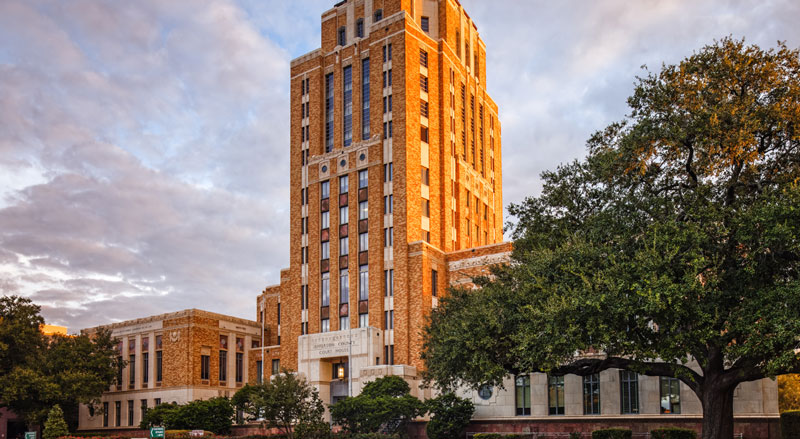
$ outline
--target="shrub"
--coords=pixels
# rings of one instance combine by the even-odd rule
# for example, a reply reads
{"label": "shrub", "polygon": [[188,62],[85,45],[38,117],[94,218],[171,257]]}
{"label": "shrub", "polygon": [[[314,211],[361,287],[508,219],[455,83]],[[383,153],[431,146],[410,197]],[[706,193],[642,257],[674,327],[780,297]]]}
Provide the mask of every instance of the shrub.
{"label": "shrub", "polygon": [[429,439],[450,439],[462,437],[466,428],[469,423],[474,412],[474,405],[470,400],[459,397],[452,393],[445,393],[433,399],[427,400],[426,405],[428,410],[431,414],[431,418],[426,427],[426,432]]}
{"label": "shrub", "polygon": [[[140,424],[140,428],[148,429],[154,426],[163,426],[167,428],[168,434],[174,430],[184,430],[188,438],[188,430],[199,429],[206,430],[218,434],[227,434],[230,430],[234,413],[233,406],[227,398],[218,397],[205,400],[197,400],[183,405],[173,404],[161,404],[147,411]],[[176,439],[185,437],[173,432],[171,439]]]}
{"label": "shrub", "polygon": [[329,407],[333,422],[341,427],[346,433],[376,433],[380,432],[392,434],[400,431],[408,421],[424,413],[424,404],[415,397],[410,394],[410,388],[407,382],[398,376],[387,376],[368,383],[358,396],[346,398]]}
{"label": "shrub", "polygon": [[632,439],[632,430],[623,428],[609,428],[605,429],[596,430],[592,432],[592,439]]}
{"label": "shrub", "polygon": [[650,432],[651,436],[651,439],[696,439],[697,435],[695,431],[691,429],[682,428],[674,427],[667,427],[655,429]]}
{"label": "shrub", "polygon": [[44,428],[43,439],[56,439],[69,433],[67,425],[64,419],[64,415],[62,410],[58,404],[57,404],[52,407],[44,424]]}
{"label": "shrub", "polygon": [[323,421],[316,420],[318,421],[305,422],[301,422],[294,427],[294,435],[295,439],[331,439],[331,432],[329,424]]}
{"label": "shrub", "polygon": [[781,425],[781,433],[783,439],[795,439],[800,437],[800,410],[792,410],[781,413],[780,421]]}

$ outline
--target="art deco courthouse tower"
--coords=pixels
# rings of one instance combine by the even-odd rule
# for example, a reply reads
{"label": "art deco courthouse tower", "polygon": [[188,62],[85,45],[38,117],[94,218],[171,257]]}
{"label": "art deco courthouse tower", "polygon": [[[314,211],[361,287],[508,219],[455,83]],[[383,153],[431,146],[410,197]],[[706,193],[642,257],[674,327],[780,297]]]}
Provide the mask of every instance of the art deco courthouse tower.
{"label": "art deco courthouse tower", "polygon": [[[301,367],[308,350],[326,343],[309,341],[313,346],[303,346],[304,335],[371,327],[378,330],[357,343],[370,344],[369,364],[401,364],[420,367],[420,332],[425,316],[452,280],[447,261],[476,255],[509,250],[502,240],[501,140],[497,106],[486,92],[485,46],[472,21],[456,0],[346,0],[321,15],[321,48],[291,61],[291,267],[281,273],[281,285],[265,289],[258,304],[266,308],[266,325],[273,334],[269,355],[290,369]],[[284,319],[280,326],[273,311],[279,300]],[[324,365],[310,375],[331,375]],[[337,358],[325,360],[336,366]]]}

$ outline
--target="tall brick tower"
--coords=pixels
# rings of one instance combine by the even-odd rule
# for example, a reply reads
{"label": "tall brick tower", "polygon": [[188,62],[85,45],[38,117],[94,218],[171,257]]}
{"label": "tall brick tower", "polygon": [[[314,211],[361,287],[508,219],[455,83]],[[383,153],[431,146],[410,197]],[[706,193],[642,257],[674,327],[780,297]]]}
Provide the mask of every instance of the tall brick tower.
{"label": "tall brick tower", "polygon": [[[491,255],[507,255],[508,245],[502,243],[501,133],[497,107],[486,91],[485,47],[472,20],[456,0],[345,0],[321,15],[321,47],[291,61],[291,189],[290,268],[282,272],[280,285],[267,288],[258,298],[259,320],[265,319],[268,362],[307,373],[321,387],[338,377],[357,381],[364,368],[380,365],[405,365],[406,369],[383,371],[413,377],[420,367],[421,329],[425,318],[449,284],[454,282],[451,264],[482,255],[484,259],[458,266],[459,270],[495,262]],[[360,360],[354,365],[353,350]]]}

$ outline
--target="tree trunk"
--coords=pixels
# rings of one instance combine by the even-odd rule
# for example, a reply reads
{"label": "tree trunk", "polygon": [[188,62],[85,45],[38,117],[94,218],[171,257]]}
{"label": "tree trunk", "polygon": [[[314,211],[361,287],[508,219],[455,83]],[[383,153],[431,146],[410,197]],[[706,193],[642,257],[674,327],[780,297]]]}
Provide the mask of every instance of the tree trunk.
{"label": "tree trunk", "polygon": [[706,389],[701,396],[701,400],[703,408],[702,439],[733,439],[733,400],[734,388],[721,389],[710,386]]}

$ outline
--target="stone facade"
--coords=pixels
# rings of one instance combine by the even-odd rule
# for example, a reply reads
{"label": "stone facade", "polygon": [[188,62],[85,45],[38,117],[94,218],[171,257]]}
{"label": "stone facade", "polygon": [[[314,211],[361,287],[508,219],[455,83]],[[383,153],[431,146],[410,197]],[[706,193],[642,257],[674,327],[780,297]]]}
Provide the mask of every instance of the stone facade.
{"label": "stone facade", "polygon": [[90,335],[101,328],[109,330],[118,341],[117,352],[127,362],[118,375],[118,381],[102,396],[102,409],[91,414],[88,407],[81,406],[79,416],[79,430],[138,428],[144,409],[162,403],[182,403],[219,396],[232,396],[244,383],[257,379],[256,354],[260,356],[262,327],[257,322],[194,309],[176,312],[85,329],[81,332]]}

